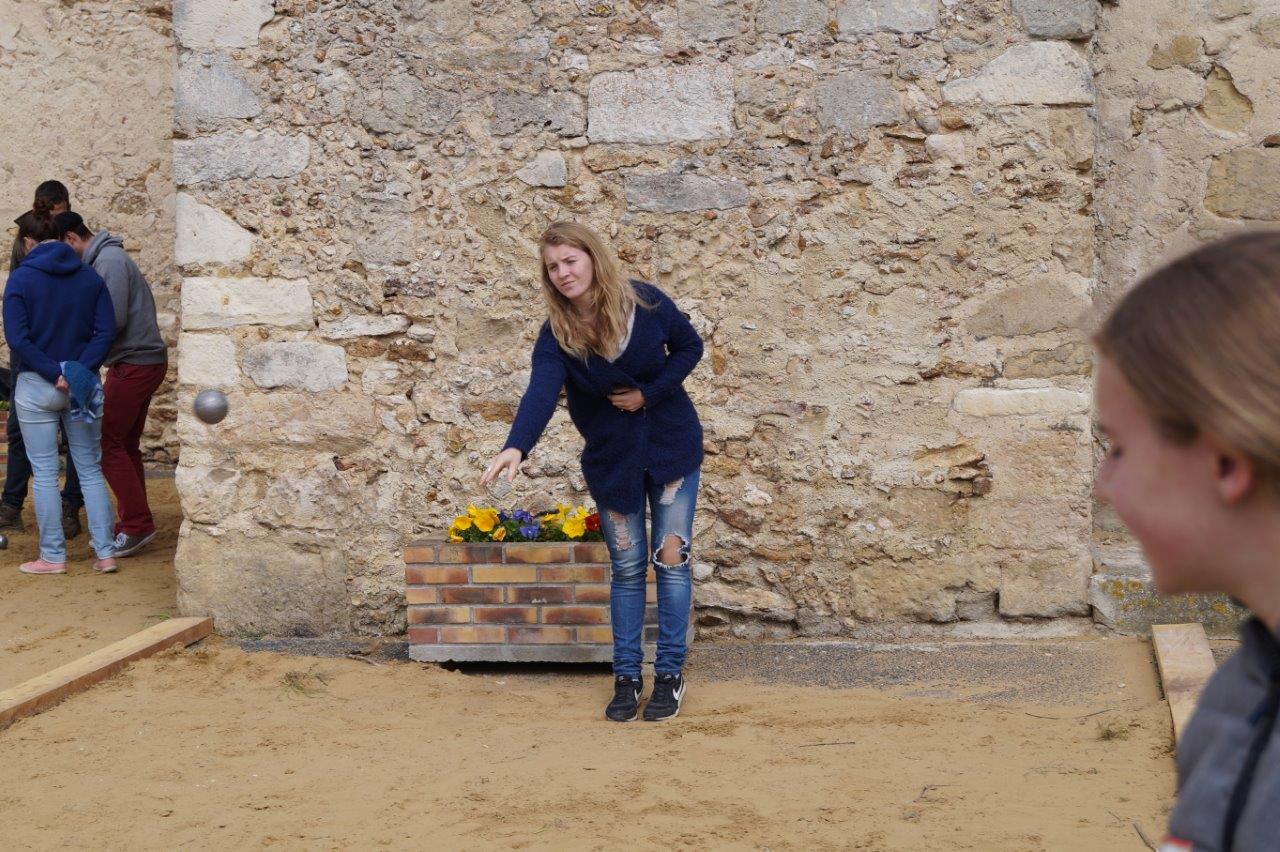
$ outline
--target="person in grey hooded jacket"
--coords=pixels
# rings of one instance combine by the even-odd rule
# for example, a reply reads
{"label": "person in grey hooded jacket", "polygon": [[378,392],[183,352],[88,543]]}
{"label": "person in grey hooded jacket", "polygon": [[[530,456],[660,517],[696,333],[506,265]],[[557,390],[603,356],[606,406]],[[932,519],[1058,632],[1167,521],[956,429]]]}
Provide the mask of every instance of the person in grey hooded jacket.
{"label": "person in grey hooded jacket", "polygon": [[1111,506],[1139,540],[1161,595],[1220,593],[1232,597],[1254,614],[1242,627],[1241,646],[1207,683],[1177,748],[1178,792],[1162,850],[1184,852],[1275,852],[1280,849],[1280,559],[1280,301],[1280,232],[1241,233],[1202,248],[1150,275],[1125,294],[1095,338],[1099,353],[1095,382],[1098,433],[1106,437],[1106,456],[1097,473],[1096,495]]}
{"label": "person in grey hooded jacket", "polygon": [[167,373],[167,346],[159,330],[153,294],[139,267],[124,249],[122,240],[103,229],[95,234],[88,229],[79,214],[66,211],[53,219],[57,235],[105,280],[114,308],[116,336],[105,362],[108,368],[104,389],[105,400],[102,430],[102,470],[117,500],[118,516],[114,554],[118,557],[132,556],[153,539],[157,532],[147,498],[140,444],[152,398]]}

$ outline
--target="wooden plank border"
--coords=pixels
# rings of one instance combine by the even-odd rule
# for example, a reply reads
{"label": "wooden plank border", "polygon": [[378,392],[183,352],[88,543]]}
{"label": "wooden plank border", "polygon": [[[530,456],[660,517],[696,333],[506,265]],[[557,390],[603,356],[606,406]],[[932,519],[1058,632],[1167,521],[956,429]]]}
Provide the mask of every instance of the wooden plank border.
{"label": "wooden plank border", "polygon": [[0,731],[18,719],[41,712],[66,698],[116,674],[133,661],[151,656],[176,644],[189,645],[210,635],[213,631],[212,619],[205,617],[190,617],[166,620],[60,667],[0,692]]}
{"label": "wooden plank border", "polygon": [[1215,663],[1202,626],[1198,623],[1190,624],[1152,625],[1152,637],[1162,682],[1173,722],[1175,742],[1181,738],[1184,729],[1194,712],[1200,693],[1215,670]]}

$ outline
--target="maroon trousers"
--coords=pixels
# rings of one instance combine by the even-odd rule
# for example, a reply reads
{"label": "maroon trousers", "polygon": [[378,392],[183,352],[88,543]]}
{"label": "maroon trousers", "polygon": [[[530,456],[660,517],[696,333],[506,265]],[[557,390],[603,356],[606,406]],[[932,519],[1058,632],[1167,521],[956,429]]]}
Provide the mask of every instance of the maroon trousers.
{"label": "maroon trousers", "polygon": [[104,412],[102,422],[102,471],[117,501],[118,522],[114,532],[145,536],[156,529],[147,497],[144,471],[140,450],[140,442],[152,398],[167,373],[167,364],[145,365],[118,363],[108,368],[104,387]]}

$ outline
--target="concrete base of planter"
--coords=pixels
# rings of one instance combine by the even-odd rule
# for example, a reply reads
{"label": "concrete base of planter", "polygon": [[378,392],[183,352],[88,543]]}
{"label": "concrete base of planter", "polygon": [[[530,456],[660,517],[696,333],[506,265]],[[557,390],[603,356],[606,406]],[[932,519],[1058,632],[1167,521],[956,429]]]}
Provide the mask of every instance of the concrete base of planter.
{"label": "concrete base of planter", "polygon": [[[517,645],[505,644],[466,645],[410,645],[409,650],[410,659],[422,662],[477,662],[481,661],[502,662],[612,663],[612,646],[599,644],[543,645]],[[646,663],[652,663],[655,659],[656,645],[644,645],[644,658]]]}

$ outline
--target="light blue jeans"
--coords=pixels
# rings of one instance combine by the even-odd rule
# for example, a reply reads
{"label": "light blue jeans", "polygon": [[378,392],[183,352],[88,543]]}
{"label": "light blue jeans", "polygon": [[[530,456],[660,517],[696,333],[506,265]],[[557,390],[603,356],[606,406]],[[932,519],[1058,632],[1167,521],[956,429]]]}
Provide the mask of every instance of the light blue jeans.
{"label": "light blue jeans", "polygon": [[114,511],[101,470],[101,421],[86,423],[72,420],[69,415],[67,394],[58,390],[37,373],[26,370],[18,375],[13,394],[14,411],[18,419],[31,469],[41,557],[50,563],[66,562],[65,538],[62,526],[61,499],[58,483],[58,427],[61,422],[66,435],[70,454],[79,473],[85,504],[91,543],[98,558],[103,559],[113,556]]}
{"label": "light blue jeans", "polygon": [[[646,606],[646,573],[652,558],[657,584],[658,628],[655,672],[659,674],[681,674],[685,662],[692,592],[689,554],[700,471],[694,472],[672,483],[654,482],[646,473],[646,488],[652,521],[652,550],[646,535],[644,511],[629,515],[603,510],[600,515],[601,527],[611,558],[611,616],[614,646],[613,671],[615,675],[640,676],[643,657],[642,646]],[[672,534],[680,540],[680,560],[674,564],[664,564],[659,557],[664,542]]]}

